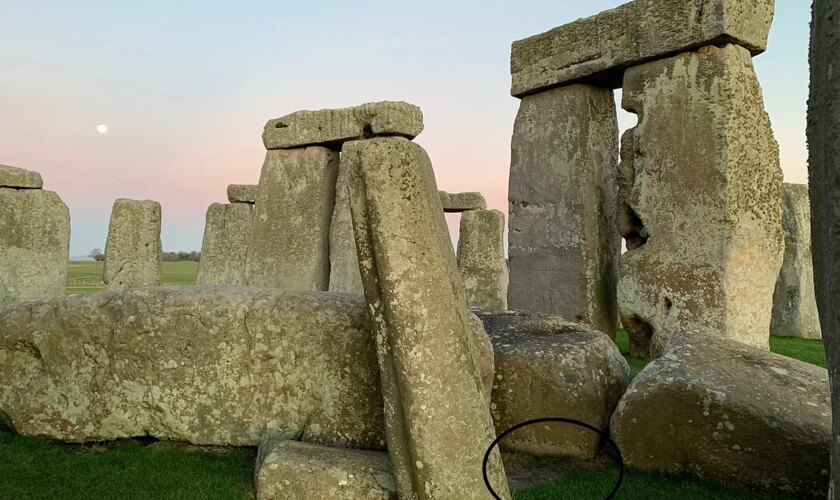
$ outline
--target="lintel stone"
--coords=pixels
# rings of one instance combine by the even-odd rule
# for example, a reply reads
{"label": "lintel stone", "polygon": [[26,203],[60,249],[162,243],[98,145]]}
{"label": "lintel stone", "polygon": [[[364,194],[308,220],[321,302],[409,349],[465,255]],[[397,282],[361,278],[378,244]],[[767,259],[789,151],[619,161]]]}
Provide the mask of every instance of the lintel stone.
{"label": "lintel stone", "polygon": [[0,164],[0,187],[34,189],[41,189],[43,185],[42,177],[38,172],[32,171],[17,167],[4,165]]}
{"label": "lintel stone", "polygon": [[244,203],[255,204],[257,199],[258,185],[244,184],[232,184],[227,187],[227,196],[230,203]]}
{"label": "lintel stone", "polygon": [[449,193],[444,191],[439,191],[439,193],[444,212],[449,213],[457,213],[472,210],[487,210],[487,205],[486,201],[481,193],[477,192]]}

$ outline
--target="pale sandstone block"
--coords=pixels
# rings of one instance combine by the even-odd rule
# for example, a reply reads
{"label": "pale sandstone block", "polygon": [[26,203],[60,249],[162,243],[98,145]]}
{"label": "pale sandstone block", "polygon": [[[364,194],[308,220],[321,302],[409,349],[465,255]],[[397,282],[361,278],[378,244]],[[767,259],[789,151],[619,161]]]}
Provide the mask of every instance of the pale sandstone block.
{"label": "pale sandstone block", "polygon": [[161,208],[159,202],[147,200],[141,201],[125,199],[117,199],[113,205],[106,243],[103,282],[111,289],[122,289],[146,285],[160,284],[162,259],[161,230]]}
{"label": "pale sandstone block", "polygon": [[487,210],[487,205],[486,201],[481,193],[476,192],[449,193],[441,190],[439,193],[444,212],[449,213],[457,213],[469,210]]}
{"label": "pale sandstone block", "polygon": [[347,172],[340,165],[335,190],[335,204],[330,225],[329,247],[330,257],[330,269],[329,290],[333,291],[353,293],[365,293],[361,278],[351,215],[349,195],[347,191]]}
{"label": "pale sandstone block", "polygon": [[241,285],[247,284],[246,271],[247,243],[251,235],[254,216],[254,209],[253,205],[246,203],[219,204],[214,202],[207,210],[204,236],[196,281],[197,284],[218,284]]}
{"label": "pale sandstone block", "polygon": [[457,262],[469,306],[489,311],[503,311],[507,309],[507,295],[509,280],[509,274],[504,252],[504,241],[505,219],[504,214],[497,210],[471,210],[463,213],[460,223],[460,233],[457,252]]}
{"label": "pale sandstone block", "polygon": [[42,189],[43,183],[40,173],[17,167],[9,166],[0,164],[0,188],[4,187],[20,189]]}

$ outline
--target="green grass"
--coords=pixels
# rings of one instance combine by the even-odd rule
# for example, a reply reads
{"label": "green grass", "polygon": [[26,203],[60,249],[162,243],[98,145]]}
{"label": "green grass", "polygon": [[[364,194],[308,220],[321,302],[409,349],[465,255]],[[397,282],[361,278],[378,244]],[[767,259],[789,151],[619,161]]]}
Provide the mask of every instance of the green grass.
{"label": "green grass", "polygon": [[[67,294],[92,292],[105,288],[102,282],[103,262],[85,261],[71,261],[68,266],[67,284],[66,289]],[[195,280],[199,263],[190,261],[180,261],[176,262],[162,262],[162,283],[167,284],[193,284]]]}
{"label": "green grass", "polygon": [[811,340],[792,337],[770,336],[770,347],[772,352],[796,359],[822,367],[827,368],[826,354],[823,345],[822,340]]}

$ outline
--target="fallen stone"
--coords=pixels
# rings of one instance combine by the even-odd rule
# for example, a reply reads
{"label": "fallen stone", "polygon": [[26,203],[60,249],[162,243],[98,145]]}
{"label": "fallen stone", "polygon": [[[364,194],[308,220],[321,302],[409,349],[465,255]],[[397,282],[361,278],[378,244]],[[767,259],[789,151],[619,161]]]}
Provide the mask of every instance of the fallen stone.
{"label": "fallen stone", "polygon": [[254,209],[253,205],[246,203],[219,204],[215,203],[208,208],[203,242],[196,280],[196,284],[213,284],[246,285],[246,267],[247,245],[252,229],[254,214]]}
{"label": "fallen stone", "polygon": [[40,189],[44,186],[40,173],[17,167],[9,166],[0,164],[0,188],[33,189]]}
{"label": "fallen stone", "polygon": [[[604,430],[630,379],[629,367],[612,340],[604,334],[554,316],[507,311],[497,313],[477,312],[493,342],[495,355],[495,376],[491,408],[498,434],[520,423],[537,418],[556,417],[575,419]],[[563,455],[590,460],[597,454],[601,436],[586,429],[564,423],[548,423],[527,426],[505,437],[500,444],[503,450],[524,452],[540,455]]]}
{"label": "fallen stone", "polygon": [[345,169],[339,168],[335,191],[335,202],[330,227],[329,243],[330,261],[329,291],[333,291],[363,294],[364,290],[360,273],[352,222],[349,195],[347,191],[347,173]]}
{"label": "fallen stone", "polygon": [[468,306],[490,311],[507,310],[507,292],[509,281],[509,274],[504,252],[505,217],[503,213],[497,210],[472,210],[462,213],[457,254],[457,262],[460,274],[465,290]]}
{"label": "fallen stone", "polygon": [[624,136],[620,172],[618,228],[627,243],[628,251],[621,256],[618,295],[622,323],[629,333],[631,356],[658,358],[669,337],[680,330],[694,330],[726,337],[768,350],[773,291],[782,261],[781,200],[782,174],[779,164],[778,150],[748,50],[732,44],[722,48],[708,47],[629,69],[625,76],[623,107],[639,115],[639,124]]}
{"label": "fallen stone", "polygon": [[113,205],[106,244],[103,281],[109,289],[123,289],[145,285],[154,285],[161,283],[162,247],[160,238],[161,230],[161,208],[159,202],[147,200],[141,201],[125,199],[117,199]]}
{"label": "fallen stone", "polygon": [[569,83],[582,81],[613,89],[622,88],[622,77],[625,69],[703,46],[731,43],[745,47],[753,56],[765,51],[774,12],[774,0],[635,0],[614,9],[552,29],[546,32],[513,43],[511,53],[512,95],[519,97]]}
{"label": "fallen stone", "polygon": [[267,122],[263,135],[263,143],[268,150],[320,145],[340,151],[343,142],[377,136],[401,136],[412,139],[423,131],[423,118],[420,107],[397,100],[364,104],[356,107],[337,109],[326,109],[315,111],[299,111]]}
{"label": "fallen stone", "polygon": [[618,152],[618,127],[612,91],[587,85],[572,85],[523,98],[514,126],[509,187],[509,246],[510,280],[507,305],[514,310],[554,314],[589,325],[613,337],[617,320],[616,287],[620,240],[615,228],[616,165]]}
{"label": "fallen stone", "polygon": [[22,302],[48,299],[64,295],[69,256],[70,224],[70,211],[55,192],[41,190],[0,188],[0,310]]}
{"label": "fallen stone", "polygon": [[682,333],[671,338],[662,357],[648,365],[632,382],[611,419],[611,437],[620,450],[626,465],[642,469],[675,472],[688,471],[706,478],[780,490],[800,498],[824,495],[829,481],[829,450],[832,442],[828,374],[825,369],[748,346],[719,335]]}
{"label": "fallen stone", "polygon": [[287,440],[271,439],[260,445],[255,474],[255,487],[257,500],[295,500],[318,499],[358,500],[397,500],[396,487],[386,452],[343,449]]}
{"label": "fallen stone", "polygon": [[449,213],[458,213],[470,210],[486,210],[487,206],[486,201],[481,193],[476,192],[449,193],[441,190],[439,193],[444,212]]}
{"label": "fallen stone", "polygon": [[234,203],[242,203],[255,204],[256,202],[258,191],[258,185],[232,184],[227,187],[227,194],[229,202]]}

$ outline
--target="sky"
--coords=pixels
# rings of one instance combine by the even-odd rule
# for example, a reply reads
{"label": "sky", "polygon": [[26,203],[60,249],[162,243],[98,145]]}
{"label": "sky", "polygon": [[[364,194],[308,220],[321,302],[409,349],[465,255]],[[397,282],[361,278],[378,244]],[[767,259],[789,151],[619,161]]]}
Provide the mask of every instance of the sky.
{"label": "sky", "polygon": [[[93,248],[104,248],[111,207],[116,198],[151,199],[161,202],[163,213],[162,239],[165,251],[200,250],[207,205],[225,201],[228,183],[257,183],[265,151],[260,137],[266,120],[298,110],[344,107],[382,100],[404,100],[422,107],[426,130],[415,140],[426,148],[433,162],[439,189],[450,191],[481,191],[491,207],[506,212],[511,133],[519,101],[510,96],[509,54],[511,42],[622,4],[624,0],[562,0],[381,2],[377,1],[238,1],[148,0],[143,2],[72,0],[30,2],[0,0],[0,163],[41,171],[46,188],[57,192],[71,210],[71,256],[85,255]],[[778,0],[768,51],[754,60],[781,153],[781,162],[787,182],[806,182],[805,112],[808,89],[807,51],[810,1]],[[620,111],[620,128],[633,126],[633,116]],[[449,217],[451,229],[456,231],[457,217]],[[98,125],[107,125],[107,134],[97,132]]]}

